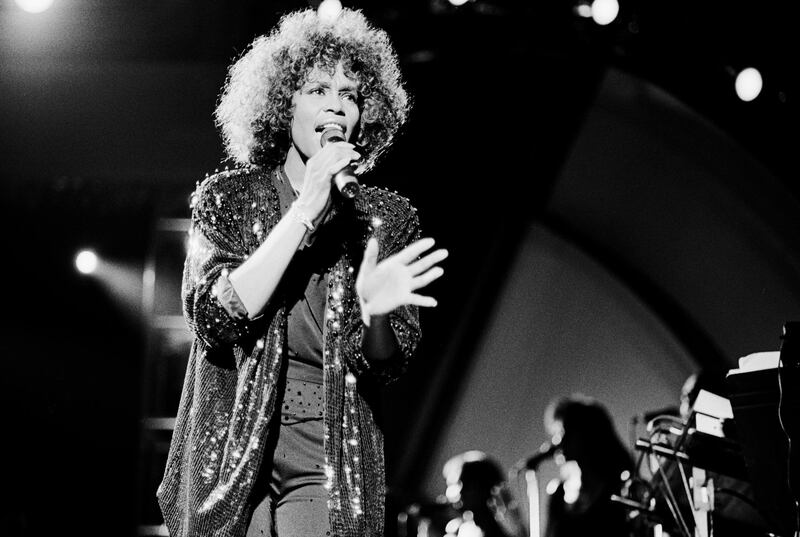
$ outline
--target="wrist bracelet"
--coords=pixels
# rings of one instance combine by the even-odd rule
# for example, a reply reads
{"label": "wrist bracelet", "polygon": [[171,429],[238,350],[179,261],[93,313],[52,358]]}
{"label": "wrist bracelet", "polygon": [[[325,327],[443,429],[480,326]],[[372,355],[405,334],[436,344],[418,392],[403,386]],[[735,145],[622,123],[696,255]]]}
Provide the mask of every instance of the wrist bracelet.
{"label": "wrist bracelet", "polygon": [[302,205],[296,201],[292,205],[292,213],[295,219],[306,227],[308,230],[310,232],[314,230],[314,226],[312,220],[308,216],[305,211]]}

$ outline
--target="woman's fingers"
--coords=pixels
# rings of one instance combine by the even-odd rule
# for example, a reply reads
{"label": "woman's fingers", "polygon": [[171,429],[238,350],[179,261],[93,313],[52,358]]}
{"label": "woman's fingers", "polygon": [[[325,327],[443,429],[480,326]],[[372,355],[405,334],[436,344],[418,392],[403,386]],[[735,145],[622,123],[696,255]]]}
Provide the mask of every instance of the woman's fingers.
{"label": "woman's fingers", "polygon": [[412,275],[418,275],[429,269],[436,264],[442,261],[448,257],[449,253],[446,249],[439,249],[408,265],[409,270]]}
{"label": "woman's fingers", "polygon": [[407,265],[413,261],[424,252],[432,247],[435,243],[434,238],[423,238],[409,245],[392,256],[395,260],[405,265]]}
{"label": "woman's fingers", "polygon": [[441,267],[435,267],[416,277],[412,278],[411,285],[411,290],[416,290],[426,286],[443,275],[444,271]]}
{"label": "woman's fingers", "polygon": [[355,150],[353,145],[345,142],[341,142],[336,144],[324,147],[323,151],[328,150],[329,155],[326,155],[326,160],[331,163],[327,168],[333,175],[351,162],[360,159],[361,155]]}
{"label": "woman's fingers", "polygon": [[[403,305],[414,305],[424,307],[434,307],[438,304],[434,298],[414,293],[444,275],[444,269],[435,265],[449,256],[447,250],[439,249],[420,258],[421,254],[430,249],[435,243],[434,239],[424,237],[378,263],[378,241],[371,237],[365,248],[364,257],[357,281],[360,297],[374,304],[380,304],[377,309],[389,311]],[[364,291],[371,296],[361,296]]]}
{"label": "woman's fingers", "polygon": [[352,160],[356,160],[350,157],[352,156],[348,156],[337,160],[333,162],[333,164],[328,167],[328,173],[331,177],[350,164]]}
{"label": "woman's fingers", "polygon": [[[330,177],[352,162],[360,159],[361,155],[355,150],[353,145],[345,142],[333,144],[328,144],[324,147],[316,154],[309,159],[308,169],[317,170],[314,175],[320,180]],[[319,174],[325,174],[328,177],[323,177]]]}
{"label": "woman's fingers", "polygon": [[434,307],[438,304],[436,300],[432,297],[415,294],[413,293],[409,295],[407,303],[413,305],[424,307]]}

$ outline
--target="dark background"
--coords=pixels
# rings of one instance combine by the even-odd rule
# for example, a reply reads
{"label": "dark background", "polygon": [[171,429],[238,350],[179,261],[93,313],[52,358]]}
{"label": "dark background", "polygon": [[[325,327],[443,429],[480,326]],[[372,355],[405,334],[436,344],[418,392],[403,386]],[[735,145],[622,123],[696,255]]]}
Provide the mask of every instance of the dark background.
{"label": "dark background", "polygon": [[[152,343],[142,319],[142,273],[157,243],[159,219],[188,217],[188,197],[196,182],[221,165],[223,156],[211,113],[228,64],[255,37],[271,29],[281,13],[317,2],[58,0],[48,12],[34,17],[7,0],[0,3],[0,204],[5,304],[0,341],[4,477],[0,533],[7,535],[132,535],[148,516],[146,467],[140,421],[149,409],[146,361]],[[436,434],[448,417],[449,398],[469,360],[527,224],[543,217],[550,193],[606,73],[613,68],[663,89],[718,129],[767,170],[795,205],[798,197],[797,152],[796,16],[791,2],[624,2],[617,20],[605,28],[576,15],[572,1],[513,2],[475,0],[458,9],[441,0],[344,3],[362,10],[393,37],[415,105],[407,128],[371,180],[409,196],[419,209],[425,231],[451,251],[444,278],[432,287],[441,307],[422,313],[427,329],[420,357],[405,380],[386,394],[401,404],[387,405],[391,507],[416,499]],[[685,328],[680,337],[700,362],[717,363],[733,358],[707,342],[716,337],[681,317],[693,313],[680,307],[670,326]],[[757,100],[743,104],[732,90],[735,72],[748,65],[758,66],[766,82]],[[81,277],[73,268],[73,255],[81,247],[92,246],[109,262],[106,280]],[[602,256],[603,246],[584,236],[581,248]],[[786,218],[781,232],[796,237],[795,218]],[[776,339],[780,321],[754,347]]]}

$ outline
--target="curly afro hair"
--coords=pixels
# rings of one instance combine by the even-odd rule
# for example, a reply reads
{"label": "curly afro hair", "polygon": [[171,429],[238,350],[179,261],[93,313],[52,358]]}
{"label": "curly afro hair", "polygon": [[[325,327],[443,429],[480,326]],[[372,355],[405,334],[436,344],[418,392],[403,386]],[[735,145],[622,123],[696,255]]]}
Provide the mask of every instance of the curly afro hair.
{"label": "curly afro hair", "polygon": [[313,68],[319,67],[332,74],[340,61],[346,74],[358,82],[361,114],[357,140],[363,157],[358,166],[357,173],[371,169],[407,119],[411,104],[402,82],[397,56],[386,33],[370,24],[359,10],[343,9],[334,20],[320,18],[315,10],[309,9],[286,14],[271,33],[257,38],[230,68],[215,111],[215,121],[221,131],[228,156],[239,164],[273,167],[283,162],[291,142],[290,126],[293,113],[292,98]]}

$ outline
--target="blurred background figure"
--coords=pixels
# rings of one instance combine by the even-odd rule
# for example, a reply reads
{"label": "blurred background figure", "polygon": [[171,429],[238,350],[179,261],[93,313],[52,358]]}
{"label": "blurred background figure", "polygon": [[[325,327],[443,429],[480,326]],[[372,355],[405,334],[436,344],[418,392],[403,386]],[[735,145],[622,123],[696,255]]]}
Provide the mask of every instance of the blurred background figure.
{"label": "blurred background figure", "polygon": [[632,457],[618,435],[609,412],[601,403],[582,394],[552,400],[545,412],[545,426],[551,437],[551,442],[559,447],[554,458],[559,470],[559,479],[547,486],[549,497],[547,508],[547,519],[544,532],[545,537],[574,537],[599,534],[607,537],[630,536],[626,518],[626,510],[620,505],[611,501],[611,495],[619,494],[622,482],[630,476],[634,466]]}
{"label": "blurred background figure", "polygon": [[434,503],[413,503],[398,517],[398,537],[528,537],[517,503],[506,484],[502,467],[494,458],[479,450],[470,450],[451,457],[443,466],[442,471],[446,486],[444,494],[438,496]]}
{"label": "blurred background figure", "polygon": [[[525,533],[516,501],[510,493],[505,481],[503,469],[496,460],[482,451],[471,450],[452,457],[444,464],[442,472],[447,486],[445,494],[447,501],[461,515],[457,536],[512,537],[522,537]],[[454,522],[449,529],[456,529]]]}

